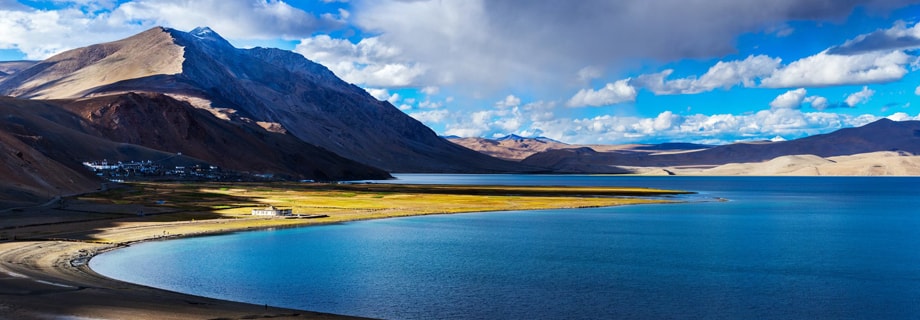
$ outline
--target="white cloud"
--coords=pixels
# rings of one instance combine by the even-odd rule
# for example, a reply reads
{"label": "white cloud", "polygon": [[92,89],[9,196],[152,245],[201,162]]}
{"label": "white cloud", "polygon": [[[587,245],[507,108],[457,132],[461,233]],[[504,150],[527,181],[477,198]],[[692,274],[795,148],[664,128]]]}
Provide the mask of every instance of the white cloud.
{"label": "white cloud", "polygon": [[417,78],[426,73],[426,69],[419,64],[406,61],[401,57],[402,49],[385,44],[377,37],[365,38],[356,44],[344,39],[333,38],[327,35],[318,35],[313,37],[302,39],[294,50],[308,58],[326,66],[338,76],[348,82],[363,85],[383,87],[403,87],[415,84]]}
{"label": "white cloud", "polygon": [[820,96],[810,96],[805,98],[804,102],[810,103],[811,107],[813,108],[820,111],[826,109],[829,105],[829,104],[828,100],[824,97]]}
{"label": "white cloud", "polygon": [[[476,136],[505,135],[512,133],[519,133],[522,128],[533,121],[531,116],[527,115],[521,111],[522,107],[515,106],[510,108],[504,107],[493,110],[485,110],[473,112],[464,117],[458,117],[457,121],[446,126],[446,134],[467,137]],[[528,104],[523,107],[526,111],[536,110],[547,106],[542,102]]]}
{"label": "white cloud", "polygon": [[567,106],[572,107],[595,106],[600,106],[611,105],[619,103],[635,101],[637,93],[636,89],[629,84],[630,79],[624,79],[608,84],[604,87],[598,90],[588,89],[583,89],[578,92],[571,98],[567,101]]}
{"label": "white cloud", "polygon": [[915,89],[914,94],[920,96],[920,86],[919,86]]}
{"label": "white cloud", "polygon": [[[390,93],[389,90],[385,89],[368,88],[364,88],[369,94],[378,100],[383,101],[387,101],[391,103],[391,104],[395,104],[399,101],[401,97],[398,93]],[[406,101],[410,104],[411,102]]]}
{"label": "white cloud", "polygon": [[[539,121],[546,121],[554,118],[556,114],[552,111],[554,111],[557,105],[557,103],[553,101],[538,101],[525,104],[522,108],[528,116],[530,121],[534,122]],[[533,136],[531,135],[523,135],[526,136]]]}
{"label": "white cloud", "polygon": [[420,102],[419,101],[418,107],[424,109],[435,109],[439,108],[443,106],[443,102],[436,101],[432,101],[428,99],[425,100]]}
{"label": "white cloud", "polygon": [[[463,1],[423,1],[380,0],[354,2],[350,20],[363,30],[379,35],[386,42],[404,49],[404,56],[429,68],[425,84],[456,84],[463,93],[480,92],[490,95],[509,91],[509,83],[544,91],[564,92],[573,79],[557,75],[580,76],[581,81],[597,75],[597,70],[621,71],[637,59],[671,62],[686,58],[704,60],[737,52],[737,35],[761,31],[788,21],[838,21],[850,15],[856,7],[886,12],[894,6],[891,1],[866,0],[846,1],[829,5],[824,1],[778,0],[774,1],[708,1],[704,6],[692,1],[670,0],[655,1],[633,0],[584,0],[573,6],[553,0],[533,0],[524,5],[514,1],[467,0]],[[699,89],[724,87],[728,80],[715,75],[745,78],[743,74],[718,74],[718,69],[713,71],[712,83],[701,82]],[[732,12],[730,19],[724,13]]]}
{"label": "white cloud", "polygon": [[[653,118],[626,117],[607,115],[590,118],[564,118],[532,123],[528,131],[541,132],[544,136],[565,142],[590,144],[595,143],[669,142],[679,141],[714,144],[721,144],[749,140],[769,140],[778,136],[791,139],[817,134],[830,132],[841,128],[861,126],[882,118],[874,115],[863,115],[855,116],[843,114],[820,112],[805,112],[795,109],[772,109],[750,114],[739,115],[725,114],[704,115],[700,114],[688,115],[678,115],[666,110]],[[899,121],[920,119],[920,114],[912,117],[902,113],[896,113],[888,117]]]}
{"label": "white cloud", "polygon": [[438,94],[440,90],[440,88],[436,86],[425,86],[427,87],[423,87],[420,91],[425,94],[430,96]]}
{"label": "white cloud", "polygon": [[895,121],[900,121],[917,120],[920,116],[919,114],[917,117],[910,117],[907,113],[901,112],[897,112],[885,118]]}
{"label": "white cloud", "polygon": [[27,59],[44,59],[58,53],[74,48],[98,42],[107,41],[128,36],[143,29],[134,26],[130,26],[122,30],[117,29],[109,25],[104,18],[88,15],[77,9],[67,9],[52,11],[46,11],[27,9],[25,10],[0,10],[0,44],[0,49],[17,49],[24,53]]}
{"label": "white cloud", "polygon": [[581,81],[586,82],[598,78],[602,76],[602,70],[595,66],[588,66],[581,69],[577,72],[577,78]]}
{"label": "white cloud", "polygon": [[816,87],[855,84],[883,83],[899,80],[908,72],[906,67],[911,61],[911,57],[902,51],[882,52],[871,52],[854,55],[832,55],[824,51],[818,54],[798,60],[780,69],[761,81],[761,86],[769,88]]}
{"label": "white cloud", "polygon": [[881,30],[866,34],[860,35],[853,39],[849,40],[842,45],[828,49],[829,54],[849,55],[875,51],[905,50],[908,49],[920,48],[920,23],[916,23],[910,28],[905,21],[897,21],[892,28]]}
{"label": "white cloud", "polygon": [[508,108],[520,106],[521,102],[520,98],[517,97],[513,95],[508,95],[502,100],[495,103],[495,106],[499,108]]}
{"label": "white cloud", "polygon": [[633,85],[648,89],[656,94],[692,94],[711,91],[718,88],[727,89],[740,84],[747,88],[756,86],[755,79],[772,74],[779,66],[782,59],[774,58],[763,55],[752,55],[743,60],[727,61],[720,61],[711,67],[706,73],[699,77],[690,77],[672,80],[665,80],[674,70],[669,69],[659,73],[643,75],[632,81]]}
{"label": "white cloud", "polygon": [[269,0],[207,0],[197,1],[175,0],[135,0],[117,4],[112,1],[58,1],[63,8],[52,10],[39,10],[21,5],[0,5],[0,49],[16,49],[22,51],[28,59],[43,59],[67,50],[96,43],[112,41],[126,37],[155,26],[163,26],[183,30],[190,30],[199,26],[209,26],[223,36],[232,39],[274,39],[281,38],[292,39],[308,36],[317,31],[333,29],[343,25],[338,17],[321,18],[293,7],[283,1]]}
{"label": "white cloud", "polygon": [[800,89],[790,90],[778,96],[769,104],[772,109],[797,109],[800,107],[806,96],[807,91],[803,88],[798,88]]}
{"label": "white cloud", "polygon": [[437,110],[430,110],[411,113],[407,114],[410,116],[421,122],[431,125],[443,122],[450,114],[449,110],[443,109]]}
{"label": "white cloud", "polygon": [[845,99],[845,103],[850,107],[854,107],[858,104],[863,104],[869,101],[869,100],[875,93],[875,91],[870,89],[865,85],[862,90],[858,92],[851,94]]}
{"label": "white cloud", "polygon": [[365,88],[364,88],[369,94],[378,100],[383,101],[384,101],[390,98],[390,94],[388,90],[387,89]]}
{"label": "white cloud", "polygon": [[121,4],[111,15],[111,19],[129,25],[133,22],[141,22],[147,26],[158,25],[167,26],[183,30],[189,30],[198,26],[208,26],[224,36],[230,38],[263,39],[276,38],[295,39],[305,37],[317,31],[334,29],[344,25],[337,16],[329,15],[319,17],[292,6],[283,1],[271,0],[201,0],[197,1],[177,0],[135,0]]}

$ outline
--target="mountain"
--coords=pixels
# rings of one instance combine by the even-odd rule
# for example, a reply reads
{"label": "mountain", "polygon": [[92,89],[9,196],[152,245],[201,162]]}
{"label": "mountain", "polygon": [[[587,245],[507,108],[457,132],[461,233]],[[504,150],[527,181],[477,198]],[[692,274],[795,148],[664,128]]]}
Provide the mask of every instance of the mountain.
{"label": "mountain", "polygon": [[448,137],[448,140],[453,143],[478,152],[486,154],[493,157],[514,161],[518,161],[536,153],[552,149],[561,149],[574,147],[548,138],[526,138],[515,135],[510,135],[496,139]]}
{"label": "mountain", "polygon": [[[590,164],[584,161],[571,162],[564,165],[559,161],[563,158],[584,155],[586,150],[578,151],[571,151],[566,149],[577,149],[588,148],[602,155],[610,152],[644,154],[685,152],[706,149],[713,146],[688,143],[638,144],[628,145],[578,145],[568,144],[544,137],[537,137],[529,138],[511,134],[497,139],[446,137],[449,141],[473,150],[495,157],[513,161],[520,161],[537,154],[546,153],[546,158],[537,157],[538,160],[530,159],[527,164],[567,172],[592,172],[599,169],[606,173],[611,173],[609,166],[602,163]],[[623,171],[617,169],[613,171]]]}
{"label": "mountain", "polygon": [[0,80],[0,94],[33,99],[76,99],[134,92],[160,93],[188,103],[225,121],[233,123],[255,123],[272,130],[285,132],[305,142],[326,149],[344,157],[393,172],[518,172],[522,170],[520,164],[499,160],[455,145],[439,137],[431,130],[386,102],[376,100],[361,88],[344,82],[326,68],[290,51],[263,48],[245,49],[235,48],[211,29],[198,28],[188,33],[166,28],[157,27],[125,39],[76,49],[59,54]]}
{"label": "mountain", "polygon": [[207,111],[195,108],[190,104],[162,94],[146,93],[142,94],[128,93],[77,100],[63,103],[63,108],[82,118],[95,135],[117,142],[137,145],[159,150],[179,153],[235,171],[258,173],[270,173],[277,176],[299,179],[323,180],[384,179],[391,177],[386,172],[342,157],[319,147],[306,143],[282,130],[263,127],[255,123],[231,123],[215,117]]}
{"label": "mountain", "polygon": [[628,169],[623,168],[616,165],[604,163],[603,161],[597,161],[595,157],[602,157],[604,153],[599,152],[589,147],[570,148],[556,149],[536,154],[525,159],[528,164],[539,163],[540,166],[550,169],[554,173],[587,173],[610,174],[620,174],[633,173]]}
{"label": "mountain", "polygon": [[28,68],[37,63],[37,61],[0,61],[0,79],[11,74],[15,73]]}
{"label": "mountain", "polygon": [[511,134],[495,139],[495,140],[500,142],[503,141],[509,141],[507,140],[524,142],[527,141],[536,141],[550,143],[563,143],[546,137],[523,137],[515,134]]}
{"label": "mountain", "polygon": [[[188,103],[160,94],[129,94],[124,94],[72,100],[39,101],[0,97],[0,160],[0,207],[41,202],[56,195],[88,192],[98,188],[102,181],[82,166],[82,162],[99,160],[120,161],[156,160],[165,165],[213,164],[229,170],[254,173],[269,173],[287,178],[320,180],[367,179],[384,179],[390,176],[384,171],[348,160],[282,132],[271,132],[256,124],[233,124],[214,117],[207,111],[195,108]],[[171,159],[166,163],[161,159]]]}
{"label": "mountain", "polygon": [[881,176],[885,175],[914,176],[920,175],[920,156],[915,156],[906,152],[881,151],[851,155],[828,157],[824,158],[813,155],[802,155],[782,156],[767,161],[755,163],[733,163],[705,169],[675,169],[676,174],[683,175],[741,175],[774,176],[786,175],[799,176]]}
{"label": "mountain", "polygon": [[[803,155],[811,155],[822,157],[842,156],[884,151],[899,151],[920,155],[920,121],[907,121],[897,122],[887,119],[882,119],[861,127],[840,129],[834,132],[789,141],[773,142],[754,142],[738,143],[702,149],[679,152],[662,152],[658,153],[638,152],[634,150],[602,152],[591,156],[589,160],[584,160],[596,165],[650,167],[709,166],[715,166],[732,163],[749,163],[766,161],[784,156]],[[575,156],[560,150],[549,150],[521,160],[528,165],[549,167],[561,158]]]}
{"label": "mountain", "polygon": [[174,155],[163,152],[138,146],[113,142],[87,133],[84,128],[85,123],[77,116],[65,111],[59,106],[51,103],[8,98],[2,97],[0,103],[0,154],[0,208],[20,204],[30,204],[47,200],[57,195],[86,192],[98,188],[100,181],[81,165],[82,161],[98,159],[122,160],[137,159],[161,159]]}

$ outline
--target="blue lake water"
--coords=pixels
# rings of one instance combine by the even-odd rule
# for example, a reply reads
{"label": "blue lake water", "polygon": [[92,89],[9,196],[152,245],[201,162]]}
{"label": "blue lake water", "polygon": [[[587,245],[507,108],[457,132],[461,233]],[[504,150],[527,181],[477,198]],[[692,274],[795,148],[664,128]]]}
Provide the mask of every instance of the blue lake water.
{"label": "blue lake water", "polygon": [[[401,218],[292,229],[251,232],[145,243],[101,255],[90,261],[93,270],[117,279],[176,291],[231,300],[350,315],[395,319],[625,319],[669,318],[746,319],[866,319],[920,318],[920,178],[814,177],[659,177],[472,175],[398,175],[402,183],[646,186],[697,191],[689,203],[566,210],[496,212]],[[729,202],[699,201],[717,197],[728,198]]]}

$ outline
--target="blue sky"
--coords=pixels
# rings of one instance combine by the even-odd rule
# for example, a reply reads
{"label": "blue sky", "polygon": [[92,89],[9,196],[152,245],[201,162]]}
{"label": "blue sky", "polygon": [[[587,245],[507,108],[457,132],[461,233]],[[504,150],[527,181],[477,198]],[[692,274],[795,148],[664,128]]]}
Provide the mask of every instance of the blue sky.
{"label": "blue sky", "polygon": [[789,139],[861,125],[886,117],[898,120],[920,120],[920,1],[882,0],[778,0],[774,1],[722,0],[700,1],[665,0],[501,1],[461,0],[402,1],[392,0],[314,0],[292,1],[266,0],[80,0],[22,1],[0,0],[0,60],[42,59],[65,50],[94,43],[116,40],[158,25],[184,30],[207,25],[239,47],[266,46],[292,50],[327,66],[340,77],[389,102],[444,135],[495,137],[513,133],[525,136],[540,135],[571,143],[646,143],[672,141],[715,143],[767,139]]}

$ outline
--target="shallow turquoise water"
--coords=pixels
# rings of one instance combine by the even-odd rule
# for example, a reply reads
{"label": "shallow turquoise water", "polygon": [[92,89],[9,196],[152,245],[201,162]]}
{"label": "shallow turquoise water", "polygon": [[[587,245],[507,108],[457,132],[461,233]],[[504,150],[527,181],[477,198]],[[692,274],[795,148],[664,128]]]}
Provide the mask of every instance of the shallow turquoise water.
{"label": "shallow turquoise water", "polygon": [[[402,183],[460,183],[646,186],[698,191],[690,203],[586,209],[483,213],[389,219],[315,227],[243,233],[146,243],[98,256],[90,262],[94,270],[110,277],[177,291],[232,300],[343,314],[395,319],[537,319],[662,318],[780,319],[909,318],[920,316],[920,178],[755,178],[473,175],[400,175]],[[728,198],[728,202],[705,201],[717,197]]]}

